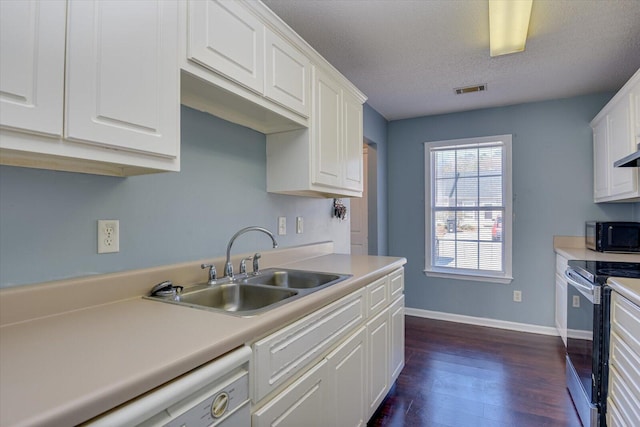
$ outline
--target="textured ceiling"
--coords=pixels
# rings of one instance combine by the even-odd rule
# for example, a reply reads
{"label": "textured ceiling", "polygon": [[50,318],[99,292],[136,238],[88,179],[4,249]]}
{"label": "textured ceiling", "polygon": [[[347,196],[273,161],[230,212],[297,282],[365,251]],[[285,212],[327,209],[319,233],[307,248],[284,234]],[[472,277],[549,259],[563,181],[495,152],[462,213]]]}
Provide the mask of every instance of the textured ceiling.
{"label": "textured ceiling", "polygon": [[[521,53],[492,58],[489,54],[488,1],[480,0],[262,0],[312,46],[369,97],[368,103],[389,120],[460,111],[566,97],[618,89],[640,68],[640,0],[534,0],[526,49]],[[487,91],[455,96],[453,88],[487,83]]]}

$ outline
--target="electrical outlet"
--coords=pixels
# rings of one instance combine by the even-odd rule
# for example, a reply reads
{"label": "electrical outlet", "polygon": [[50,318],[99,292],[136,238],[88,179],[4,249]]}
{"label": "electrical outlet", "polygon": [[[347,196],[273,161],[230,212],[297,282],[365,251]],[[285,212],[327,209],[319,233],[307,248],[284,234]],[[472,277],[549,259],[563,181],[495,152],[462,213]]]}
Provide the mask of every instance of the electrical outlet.
{"label": "electrical outlet", "polygon": [[302,234],[303,232],[303,217],[299,217],[296,217],[296,233],[298,234]]}
{"label": "electrical outlet", "polygon": [[282,217],[278,217],[278,235],[286,235],[286,217],[280,216]]}
{"label": "electrical outlet", "polygon": [[521,291],[517,290],[514,290],[513,293],[513,301],[516,302],[522,302],[522,295]]}
{"label": "electrical outlet", "polygon": [[572,307],[577,308],[581,307],[580,306],[580,298],[578,295],[574,295],[572,299]]}
{"label": "electrical outlet", "polygon": [[119,220],[98,220],[97,235],[98,254],[107,253],[112,253],[119,252]]}

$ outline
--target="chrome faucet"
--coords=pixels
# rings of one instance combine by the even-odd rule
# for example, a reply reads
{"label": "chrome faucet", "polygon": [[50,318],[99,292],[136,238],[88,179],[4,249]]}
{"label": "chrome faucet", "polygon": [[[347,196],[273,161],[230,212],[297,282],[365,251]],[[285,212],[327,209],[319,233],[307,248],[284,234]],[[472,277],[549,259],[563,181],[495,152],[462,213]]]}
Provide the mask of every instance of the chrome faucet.
{"label": "chrome faucet", "polygon": [[264,233],[268,235],[271,239],[273,244],[273,248],[277,248],[278,244],[274,236],[270,231],[265,228],[256,226],[251,226],[242,229],[235,233],[231,238],[227,246],[226,256],[226,260],[224,272],[224,277],[233,278],[233,266],[230,259],[230,254],[232,246],[236,238],[245,233],[251,231],[259,231]]}
{"label": "chrome faucet", "polygon": [[258,275],[259,273],[259,259],[261,258],[261,254],[260,253],[256,253],[252,256],[250,256],[245,258],[240,261],[239,273],[242,274],[247,274],[246,269],[246,261],[252,261],[253,263],[253,275]]}

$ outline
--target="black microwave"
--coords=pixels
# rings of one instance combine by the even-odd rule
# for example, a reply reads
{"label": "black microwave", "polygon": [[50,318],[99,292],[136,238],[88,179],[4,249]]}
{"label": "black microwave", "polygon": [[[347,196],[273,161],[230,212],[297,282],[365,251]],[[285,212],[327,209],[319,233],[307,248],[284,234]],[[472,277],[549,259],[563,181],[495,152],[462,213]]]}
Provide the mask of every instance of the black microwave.
{"label": "black microwave", "polygon": [[585,239],[586,247],[592,250],[602,252],[635,253],[640,252],[640,222],[605,222],[592,221],[586,222],[585,233]]}

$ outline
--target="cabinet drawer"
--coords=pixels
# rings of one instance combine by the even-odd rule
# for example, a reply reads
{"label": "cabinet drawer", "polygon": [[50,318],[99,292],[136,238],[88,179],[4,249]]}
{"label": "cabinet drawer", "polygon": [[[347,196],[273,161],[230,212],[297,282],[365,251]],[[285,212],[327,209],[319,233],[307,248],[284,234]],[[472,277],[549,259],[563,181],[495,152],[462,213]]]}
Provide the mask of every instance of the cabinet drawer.
{"label": "cabinet drawer", "polygon": [[610,350],[610,365],[615,369],[617,373],[628,385],[628,387],[631,391],[633,396],[640,396],[640,355],[636,354],[615,332],[611,334]]}
{"label": "cabinet drawer", "polygon": [[616,292],[612,292],[611,311],[611,329],[613,333],[617,334],[619,338],[627,344],[634,354],[640,354],[640,308]]}
{"label": "cabinet drawer", "polygon": [[393,301],[397,298],[403,293],[404,287],[404,271],[405,270],[401,269],[394,272],[389,275],[390,287],[390,300]]}
{"label": "cabinet drawer", "polygon": [[324,427],[325,423],[327,406],[326,399],[326,376],[327,362],[323,360],[267,404],[252,415],[251,427],[292,426]]}
{"label": "cabinet drawer", "polygon": [[368,312],[368,318],[378,313],[388,305],[389,301],[389,294],[388,289],[389,277],[386,276],[368,285],[366,288],[367,292]]}
{"label": "cabinet drawer", "polygon": [[346,336],[366,318],[366,307],[364,295],[364,288],[340,300],[335,302],[259,341],[253,345],[254,355],[254,386],[253,401],[258,402],[269,393],[293,377]]}
{"label": "cabinet drawer", "polygon": [[609,395],[608,400],[613,402],[617,410],[615,416],[624,422],[618,425],[627,426],[637,426],[640,419],[640,404],[638,400],[638,393],[637,389],[632,389],[629,382],[624,380],[615,367],[612,367],[609,372]]}

